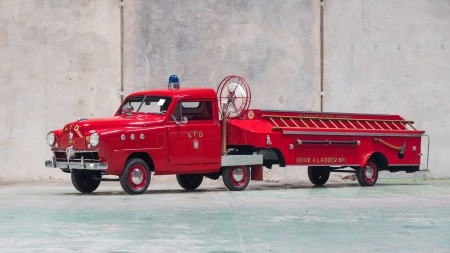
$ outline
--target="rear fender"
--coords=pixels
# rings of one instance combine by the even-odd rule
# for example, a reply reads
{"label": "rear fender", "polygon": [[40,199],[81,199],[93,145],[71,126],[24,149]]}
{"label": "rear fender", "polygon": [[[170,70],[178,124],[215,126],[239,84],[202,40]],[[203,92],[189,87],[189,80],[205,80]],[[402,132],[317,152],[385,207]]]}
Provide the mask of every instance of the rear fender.
{"label": "rear fender", "polygon": [[365,165],[372,156],[377,162],[377,164],[379,168],[379,170],[387,170],[389,164],[387,159],[383,153],[379,152],[372,151],[364,154],[361,156],[360,165],[361,167]]}

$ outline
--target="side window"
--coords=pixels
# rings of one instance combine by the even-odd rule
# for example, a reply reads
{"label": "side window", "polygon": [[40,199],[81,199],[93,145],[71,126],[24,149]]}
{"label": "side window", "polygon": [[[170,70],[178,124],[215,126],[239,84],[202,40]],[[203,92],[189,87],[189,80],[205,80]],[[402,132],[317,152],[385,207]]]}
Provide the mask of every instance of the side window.
{"label": "side window", "polygon": [[172,122],[174,119],[180,120],[182,116],[183,117],[187,117],[188,121],[195,120],[193,121],[202,120],[213,120],[212,103],[211,101],[206,101],[196,102],[191,101],[187,102],[182,102],[178,104],[176,109],[175,110],[172,117],[171,118]]}

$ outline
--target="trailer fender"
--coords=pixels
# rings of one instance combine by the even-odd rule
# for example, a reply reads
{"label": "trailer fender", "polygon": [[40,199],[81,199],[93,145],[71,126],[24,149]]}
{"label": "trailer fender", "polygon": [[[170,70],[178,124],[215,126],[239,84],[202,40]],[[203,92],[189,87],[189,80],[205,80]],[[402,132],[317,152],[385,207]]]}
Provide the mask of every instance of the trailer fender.
{"label": "trailer fender", "polygon": [[361,158],[360,165],[361,167],[365,165],[372,156],[377,162],[377,163],[379,170],[388,170],[388,165],[389,165],[388,161],[386,157],[383,153],[379,152],[376,152],[372,151],[374,152],[369,152],[362,155]]}

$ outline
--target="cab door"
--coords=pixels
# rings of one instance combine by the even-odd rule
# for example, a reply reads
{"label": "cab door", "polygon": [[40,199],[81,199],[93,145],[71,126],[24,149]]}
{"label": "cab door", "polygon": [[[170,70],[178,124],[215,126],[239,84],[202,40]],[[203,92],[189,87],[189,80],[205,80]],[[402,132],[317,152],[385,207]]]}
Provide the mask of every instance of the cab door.
{"label": "cab door", "polygon": [[[220,163],[221,155],[221,129],[218,120],[214,120],[212,101],[190,101],[188,102],[179,102],[176,109],[172,115],[167,128],[168,132],[169,165],[181,165],[204,164]],[[181,122],[183,117],[188,122]]]}

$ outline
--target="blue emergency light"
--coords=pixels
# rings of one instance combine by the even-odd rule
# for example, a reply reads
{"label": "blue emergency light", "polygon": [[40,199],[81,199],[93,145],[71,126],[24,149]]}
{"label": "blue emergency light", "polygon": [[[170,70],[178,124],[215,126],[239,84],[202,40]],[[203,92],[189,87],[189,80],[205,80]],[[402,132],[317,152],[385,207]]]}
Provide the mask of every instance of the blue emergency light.
{"label": "blue emergency light", "polygon": [[179,81],[177,75],[171,75],[169,78],[168,89],[171,90],[176,90],[180,88]]}

